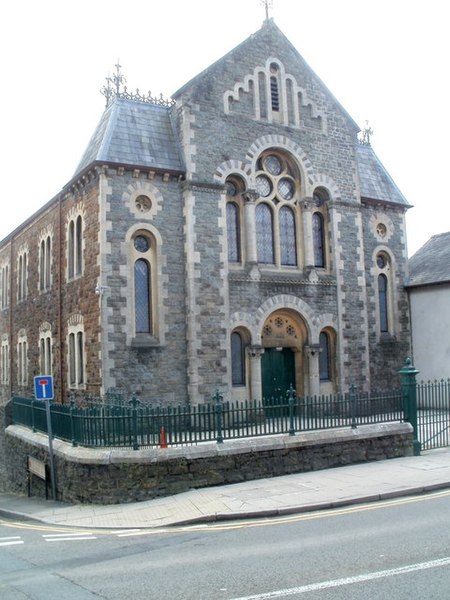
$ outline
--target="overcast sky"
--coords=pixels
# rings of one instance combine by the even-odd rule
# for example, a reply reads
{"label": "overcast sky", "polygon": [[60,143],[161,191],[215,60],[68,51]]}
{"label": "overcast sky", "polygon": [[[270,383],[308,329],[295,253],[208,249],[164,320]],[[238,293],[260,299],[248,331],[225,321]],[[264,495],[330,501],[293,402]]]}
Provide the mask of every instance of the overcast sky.
{"label": "overcast sky", "polygon": [[[104,110],[104,97],[98,92],[119,58],[129,89],[169,96],[186,82],[260,28],[266,14],[260,0],[65,0],[9,0],[2,5],[0,22],[1,82],[1,124],[2,207],[0,225],[0,240],[55,195],[70,180]],[[356,122],[363,128],[367,119],[374,132],[372,143],[374,150],[412,206],[407,215],[408,246],[410,256],[433,235],[450,230],[448,145],[450,128],[447,112],[450,105],[449,67],[450,43],[446,1],[434,0],[274,0],[270,16]]]}

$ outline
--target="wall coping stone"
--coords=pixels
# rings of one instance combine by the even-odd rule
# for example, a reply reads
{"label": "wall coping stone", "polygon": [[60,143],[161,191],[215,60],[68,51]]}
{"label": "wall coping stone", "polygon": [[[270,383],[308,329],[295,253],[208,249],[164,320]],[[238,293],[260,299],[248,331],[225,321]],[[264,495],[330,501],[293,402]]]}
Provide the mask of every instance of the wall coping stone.
{"label": "wall coping stone", "polygon": [[[234,455],[315,446],[322,444],[339,443],[412,433],[413,429],[410,423],[395,422],[365,425],[360,425],[354,429],[347,427],[343,428],[299,433],[293,436],[285,434],[230,440],[226,440],[221,444],[214,442],[203,442],[196,446],[187,446],[160,448],[144,448],[137,450],[126,448],[89,448],[74,446],[67,442],[53,438],[53,451],[55,456],[59,456],[70,462],[84,464],[99,464],[103,465],[114,464],[147,463],[164,462],[172,460],[186,459],[190,460],[220,456]],[[48,451],[48,438],[46,434],[34,432],[20,425],[11,425],[6,428],[6,435],[17,438],[43,450]]]}

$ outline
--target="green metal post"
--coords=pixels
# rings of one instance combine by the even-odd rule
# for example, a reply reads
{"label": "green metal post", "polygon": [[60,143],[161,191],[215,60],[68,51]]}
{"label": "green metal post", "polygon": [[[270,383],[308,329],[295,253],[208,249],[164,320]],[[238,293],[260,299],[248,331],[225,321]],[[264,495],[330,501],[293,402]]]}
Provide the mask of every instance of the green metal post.
{"label": "green metal post", "polygon": [[222,418],[223,404],[222,406],[223,396],[219,392],[217,389],[213,399],[215,402],[216,426],[216,439],[217,443],[223,443],[224,439],[223,440],[222,423]]}
{"label": "green metal post", "polygon": [[404,412],[405,420],[411,424],[413,428],[413,452],[415,456],[419,456],[421,451],[421,444],[418,438],[417,404],[417,397],[416,376],[419,372],[412,364],[410,358],[407,358],[404,366],[399,372],[401,379],[401,383],[404,405]]}
{"label": "green metal post", "polygon": [[137,429],[137,407],[140,402],[134,394],[130,403],[132,407],[132,428],[133,446],[133,450],[137,450],[139,449]]}
{"label": "green metal post", "polygon": [[356,387],[353,383],[350,385],[349,392],[350,407],[351,413],[351,426],[352,430],[357,428],[356,419]]}
{"label": "green metal post", "polygon": [[289,433],[290,437],[295,435],[294,416],[295,396],[294,398],[295,393],[291,384],[289,389],[287,393],[288,393],[289,420]]}

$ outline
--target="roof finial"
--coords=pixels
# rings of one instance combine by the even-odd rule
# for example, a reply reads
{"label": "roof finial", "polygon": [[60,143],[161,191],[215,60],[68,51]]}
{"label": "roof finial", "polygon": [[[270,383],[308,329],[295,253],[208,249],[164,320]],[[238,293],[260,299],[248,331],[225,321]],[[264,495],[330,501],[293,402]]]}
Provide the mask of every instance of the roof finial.
{"label": "roof finial", "polygon": [[362,129],[361,134],[361,136],[359,140],[361,144],[368,145],[370,145],[371,136],[373,135],[373,131],[371,127],[369,126],[369,122],[370,121],[366,120],[366,127]]}
{"label": "roof finial", "polygon": [[273,0],[260,0],[260,2],[265,8],[265,21],[268,21],[269,19],[269,8],[273,8]]}

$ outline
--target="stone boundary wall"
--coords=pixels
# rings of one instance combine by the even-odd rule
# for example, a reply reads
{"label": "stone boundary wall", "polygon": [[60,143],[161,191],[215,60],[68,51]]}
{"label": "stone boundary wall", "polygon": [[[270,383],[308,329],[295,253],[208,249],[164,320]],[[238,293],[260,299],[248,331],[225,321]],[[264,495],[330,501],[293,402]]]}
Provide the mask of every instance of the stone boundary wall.
{"label": "stone boundary wall", "polygon": [[[284,435],[227,441],[222,444],[206,443],[191,447],[156,448],[133,451],[128,449],[92,449],[77,447],[55,439],[53,445],[58,500],[73,503],[111,504],[146,500],[187,491],[191,489],[234,483],[262,478],[316,470],[363,462],[413,455],[413,429],[408,422],[360,426],[356,429],[341,429],[304,433],[293,436]],[[27,487],[26,463],[28,454],[40,460],[47,460],[48,439],[46,435],[32,432],[22,426],[12,425],[6,429],[7,467],[10,491],[26,493]],[[44,483],[35,476],[32,481],[32,494],[45,496]],[[48,491],[51,498],[51,484]]]}

